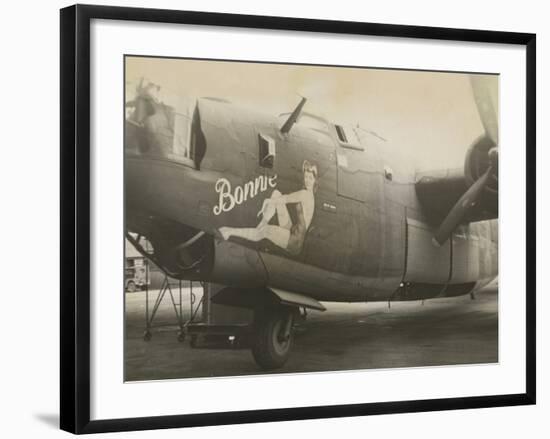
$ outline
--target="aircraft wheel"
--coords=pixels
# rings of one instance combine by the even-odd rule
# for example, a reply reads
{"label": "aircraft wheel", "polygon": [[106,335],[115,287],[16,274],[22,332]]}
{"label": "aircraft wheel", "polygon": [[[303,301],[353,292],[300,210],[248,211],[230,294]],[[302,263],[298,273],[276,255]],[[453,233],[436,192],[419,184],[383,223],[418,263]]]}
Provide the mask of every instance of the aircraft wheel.
{"label": "aircraft wheel", "polygon": [[282,367],[288,359],[293,341],[293,334],[292,327],[294,318],[294,314],[290,308],[281,307],[280,309],[271,310],[257,313],[255,324],[256,336],[252,348],[252,353],[255,360],[260,367],[265,370],[272,370]]}
{"label": "aircraft wheel", "polygon": [[136,291],[136,286],[135,282],[131,281],[130,281],[127,286],[127,291],[132,293]]}

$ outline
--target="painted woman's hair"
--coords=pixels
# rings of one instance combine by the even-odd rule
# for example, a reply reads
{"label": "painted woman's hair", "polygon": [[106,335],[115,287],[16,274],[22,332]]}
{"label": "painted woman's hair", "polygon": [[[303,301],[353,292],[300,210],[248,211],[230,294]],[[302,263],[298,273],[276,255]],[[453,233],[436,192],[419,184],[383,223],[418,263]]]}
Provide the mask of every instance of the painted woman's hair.
{"label": "painted woman's hair", "polygon": [[304,175],[307,171],[308,172],[312,173],[315,179],[315,183],[313,188],[313,192],[316,192],[318,185],[318,170],[316,165],[308,161],[309,160],[304,160],[302,168]]}

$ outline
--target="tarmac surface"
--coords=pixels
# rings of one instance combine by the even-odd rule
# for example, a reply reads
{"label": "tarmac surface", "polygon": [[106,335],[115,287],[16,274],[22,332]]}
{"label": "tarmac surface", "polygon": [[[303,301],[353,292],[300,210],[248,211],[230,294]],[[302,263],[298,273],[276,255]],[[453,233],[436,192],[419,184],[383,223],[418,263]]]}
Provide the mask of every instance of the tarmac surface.
{"label": "tarmac surface", "polygon": [[[468,295],[459,297],[408,302],[393,302],[390,309],[387,303],[325,303],[327,312],[310,311],[306,320],[297,331],[289,360],[284,367],[272,373],[288,373],[363,369],[491,363],[498,362],[498,300],[497,287],[493,285],[477,293],[474,301]],[[182,342],[177,340],[179,329],[169,294],[164,298],[154,319],[151,339],[144,342],[145,318],[145,292],[126,293],[125,380],[130,381],[200,377],[254,375],[265,373],[258,368],[249,349],[192,349],[188,338]],[[189,291],[184,288],[182,304],[184,319],[190,315]],[[159,291],[150,291],[150,310]]]}

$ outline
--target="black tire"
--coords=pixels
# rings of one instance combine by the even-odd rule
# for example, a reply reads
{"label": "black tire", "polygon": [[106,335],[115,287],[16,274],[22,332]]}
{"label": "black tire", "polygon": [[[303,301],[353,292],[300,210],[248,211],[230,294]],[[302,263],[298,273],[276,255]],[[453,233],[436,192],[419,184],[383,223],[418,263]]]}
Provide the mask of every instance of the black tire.
{"label": "black tire", "polygon": [[126,289],[127,291],[132,293],[136,291],[136,285],[134,281],[129,281],[126,287]]}
{"label": "black tire", "polygon": [[[253,356],[257,364],[264,370],[271,370],[281,368],[288,360],[293,342],[293,334],[292,327],[294,315],[291,309],[281,308],[258,312],[255,321],[255,326],[256,334],[253,342],[252,351]],[[287,325],[290,325],[290,330],[285,337]]]}

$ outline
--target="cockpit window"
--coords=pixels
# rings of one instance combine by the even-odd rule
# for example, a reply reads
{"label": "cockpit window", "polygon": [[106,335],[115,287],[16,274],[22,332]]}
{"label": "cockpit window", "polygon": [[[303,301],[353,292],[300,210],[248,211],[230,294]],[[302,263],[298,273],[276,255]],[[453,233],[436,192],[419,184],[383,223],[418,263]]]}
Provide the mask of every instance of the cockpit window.
{"label": "cockpit window", "polygon": [[147,80],[141,80],[137,87],[133,97],[126,102],[126,114],[127,126],[125,142],[126,153],[159,157],[189,165],[199,169],[206,150],[206,141],[202,131],[199,110],[196,99],[190,99],[173,95],[167,95],[164,100],[160,98],[160,87]]}
{"label": "cockpit window", "polygon": [[[199,111],[196,101],[191,101],[186,105],[169,105],[153,101],[147,97],[137,97],[127,114],[127,120],[135,129],[142,130],[135,132],[133,138],[135,145],[129,145],[133,142],[127,142],[126,149],[132,149],[142,155],[157,156],[187,164],[198,169],[206,151],[206,142],[202,131]],[[130,137],[127,131],[127,138]]]}
{"label": "cockpit window", "polygon": [[207,146],[201,128],[201,124],[199,110],[196,100],[180,99],[174,104],[174,117],[173,128],[172,149],[171,154],[173,158],[179,161],[193,163],[198,170]]}
{"label": "cockpit window", "polygon": [[194,159],[194,152],[192,134],[193,116],[192,109],[185,109],[184,111],[180,110],[175,113],[174,122],[174,131],[172,147],[172,152],[177,158]]}
{"label": "cockpit window", "polygon": [[196,122],[197,105],[196,100],[181,98],[174,103],[174,136],[172,140],[172,154],[178,159],[184,159],[195,160],[195,137],[193,133]]}

